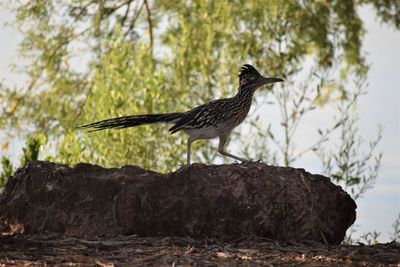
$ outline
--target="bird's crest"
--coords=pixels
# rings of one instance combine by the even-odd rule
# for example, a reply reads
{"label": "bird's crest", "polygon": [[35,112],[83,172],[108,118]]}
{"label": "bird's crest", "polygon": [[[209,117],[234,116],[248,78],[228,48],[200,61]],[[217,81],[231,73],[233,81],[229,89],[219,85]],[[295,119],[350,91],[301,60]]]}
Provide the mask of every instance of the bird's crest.
{"label": "bird's crest", "polygon": [[246,64],[241,67],[239,77],[239,86],[243,86],[248,84],[261,76],[261,75],[252,65]]}

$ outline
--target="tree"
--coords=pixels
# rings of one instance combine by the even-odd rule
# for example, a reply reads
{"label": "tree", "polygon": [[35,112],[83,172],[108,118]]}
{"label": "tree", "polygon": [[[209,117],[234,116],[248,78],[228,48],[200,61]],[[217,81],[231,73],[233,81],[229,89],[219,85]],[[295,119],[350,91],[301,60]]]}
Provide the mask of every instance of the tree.
{"label": "tree", "polygon": [[[397,1],[349,1],[345,0],[325,1],[266,1],[188,1],[142,0],[107,1],[79,0],[70,2],[32,0],[15,2],[12,7],[17,15],[16,25],[26,36],[20,47],[20,54],[29,64],[19,69],[29,75],[31,82],[26,88],[6,88],[0,93],[4,113],[0,118],[0,127],[8,132],[40,132],[49,137],[48,150],[55,148],[55,159],[68,164],[84,161],[110,166],[135,164],[148,168],[167,171],[185,162],[185,138],[180,135],[171,138],[164,127],[145,127],[120,131],[110,131],[88,134],[78,133],[74,130],[77,125],[119,115],[181,111],[209,100],[234,94],[236,90],[238,68],[241,64],[251,62],[263,72],[286,79],[286,85],[273,93],[282,115],[282,139],[272,132],[271,127],[263,125],[261,119],[249,123],[261,141],[257,146],[245,146],[249,156],[262,155],[263,159],[289,165],[307,152],[319,151],[329,134],[344,125],[343,118],[337,118],[331,128],[311,147],[303,152],[294,148],[295,133],[302,117],[329,104],[349,106],[357,94],[353,87],[347,86],[350,79],[365,77],[368,69],[361,50],[364,28],[357,11],[362,5],[373,4],[381,20],[399,29],[398,12],[400,5]],[[211,162],[217,157],[215,150],[196,141],[194,148],[202,161]],[[267,155],[259,147],[273,148],[273,152]],[[265,100],[266,90],[257,101],[261,103]],[[305,71],[309,75],[299,81]],[[22,125],[29,125],[29,131]]]}

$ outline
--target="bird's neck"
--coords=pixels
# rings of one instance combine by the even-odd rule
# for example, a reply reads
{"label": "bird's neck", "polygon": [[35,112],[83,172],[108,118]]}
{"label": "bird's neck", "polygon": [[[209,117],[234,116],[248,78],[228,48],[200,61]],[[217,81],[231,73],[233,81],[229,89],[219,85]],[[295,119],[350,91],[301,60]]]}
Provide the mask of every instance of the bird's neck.
{"label": "bird's neck", "polygon": [[254,95],[255,89],[247,88],[239,88],[239,90],[235,97],[238,101],[244,101],[249,102],[251,103],[253,95]]}
{"label": "bird's neck", "polygon": [[238,125],[244,120],[248,113],[251,107],[252,102],[252,98],[255,91],[255,89],[245,88],[247,89],[240,88],[238,93],[233,98],[233,103],[236,108],[236,119],[235,124]]}

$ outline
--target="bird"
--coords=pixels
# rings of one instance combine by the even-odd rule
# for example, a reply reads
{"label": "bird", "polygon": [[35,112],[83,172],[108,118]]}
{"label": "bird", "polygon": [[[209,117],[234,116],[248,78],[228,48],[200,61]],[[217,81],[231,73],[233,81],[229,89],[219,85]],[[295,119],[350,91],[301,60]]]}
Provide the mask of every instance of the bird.
{"label": "bird", "polygon": [[233,97],[214,100],[194,108],[185,112],[178,112],[159,114],[153,114],[133,115],[107,119],[77,127],[78,130],[86,129],[90,132],[108,129],[121,129],[149,124],[162,123],[174,125],[168,130],[172,134],[181,131],[185,133],[188,137],[187,144],[187,165],[191,164],[191,145],[195,140],[219,138],[218,152],[222,155],[243,162],[249,162],[247,160],[227,152],[225,148],[228,139],[233,129],[242,123],[248,114],[251,106],[254,93],[259,88],[265,85],[284,81],[283,79],[275,77],[265,77],[258,72],[255,67],[249,64],[245,64],[240,68],[239,77],[239,85],[238,92]]}

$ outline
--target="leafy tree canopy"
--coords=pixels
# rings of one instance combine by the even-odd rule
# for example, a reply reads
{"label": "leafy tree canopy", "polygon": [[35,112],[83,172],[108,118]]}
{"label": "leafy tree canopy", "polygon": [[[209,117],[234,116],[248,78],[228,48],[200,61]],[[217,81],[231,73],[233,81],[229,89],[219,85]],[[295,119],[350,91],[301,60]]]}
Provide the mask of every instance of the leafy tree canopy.
{"label": "leafy tree canopy", "polygon": [[[171,138],[164,127],[152,127],[144,126],[139,130],[109,131],[90,134],[76,133],[75,126],[115,116],[142,113],[156,113],[181,111],[215,98],[228,96],[236,93],[238,68],[241,64],[251,62],[259,68],[260,72],[285,78],[288,84],[294,84],[293,79],[302,71],[307,60],[311,62],[311,77],[317,77],[315,91],[306,94],[302,88],[275,95],[287,119],[295,119],[306,110],[299,103],[297,112],[286,112],[295,107],[298,100],[312,95],[307,104],[310,110],[333,100],[329,96],[335,94],[348,99],[351,92],[339,85],[333,87],[324,85],[324,77],[312,69],[323,73],[340,69],[342,82],[352,73],[358,76],[366,75],[367,67],[361,48],[365,29],[357,11],[364,5],[372,5],[381,21],[400,29],[399,14],[400,3],[396,0],[344,0],[322,1],[305,0],[297,1],[278,0],[264,1],[227,1],[126,0],[122,1],[90,0],[58,1],[31,0],[27,1],[13,1],[12,8],[16,13],[16,25],[25,35],[19,51],[28,64],[18,68],[30,77],[30,83],[24,88],[8,88],[3,85],[0,94],[2,101],[3,114],[0,118],[0,128],[15,133],[39,132],[48,136],[48,151],[55,151],[56,159],[68,163],[89,161],[109,166],[116,166],[129,163],[160,170],[168,170],[184,162],[185,138],[180,135]],[[197,144],[200,151],[197,156],[209,161],[216,157],[215,152]],[[283,143],[284,164],[290,164],[295,158],[290,156],[290,139]],[[289,128],[289,121],[282,126]]]}

